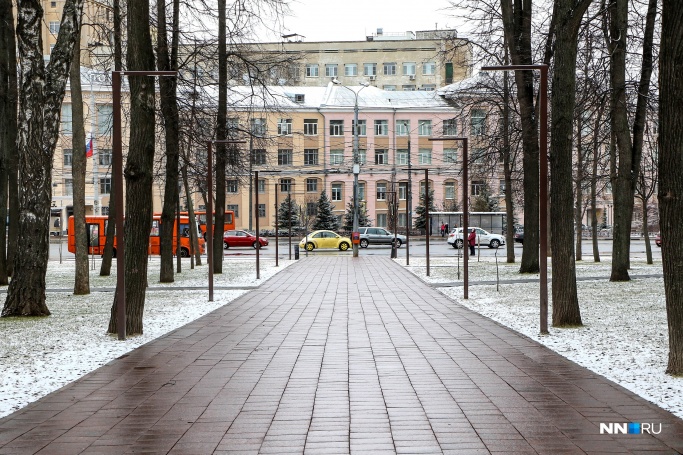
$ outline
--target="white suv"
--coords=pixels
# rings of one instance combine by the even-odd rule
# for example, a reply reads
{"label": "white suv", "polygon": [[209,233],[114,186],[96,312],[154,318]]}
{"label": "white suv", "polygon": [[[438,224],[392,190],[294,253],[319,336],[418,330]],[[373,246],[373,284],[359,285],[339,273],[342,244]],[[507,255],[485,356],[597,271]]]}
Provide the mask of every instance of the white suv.
{"label": "white suv", "polygon": [[[504,236],[490,233],[478,227],[467,227],[471,231],[473,228],[476,232],[476,239],[475,241],[477,245],[487,246],[490,248],[497,248],[502,245],[505,245],[505,240]],[[447,242],[455,248],[463,248],[462,231],[462,227],[452,229],[448,236]]]}

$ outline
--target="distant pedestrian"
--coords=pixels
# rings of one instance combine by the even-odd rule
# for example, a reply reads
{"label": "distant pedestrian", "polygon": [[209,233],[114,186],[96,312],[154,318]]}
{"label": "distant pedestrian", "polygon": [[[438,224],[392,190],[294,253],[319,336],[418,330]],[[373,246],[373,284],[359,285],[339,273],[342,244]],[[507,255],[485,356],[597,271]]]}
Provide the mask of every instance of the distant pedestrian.
{"label": "distant pedestrian", "polygon": [[442,223],[440,227],[440,231],[441,237],[444,237],[445,229],[445,225],[442,221]]}
{"label": "distant pedestrian", "polygon": [[447,222],[445,225],[445,234],[448,235],[450,231],[449,230],[449,225]]}
{"label": "distant pedestrian", "polygon": [[475,255],[476,235],[475,230],[471,229],[469,234],[468,237],[468,242],[470,250],[470,256],[474,256]]}

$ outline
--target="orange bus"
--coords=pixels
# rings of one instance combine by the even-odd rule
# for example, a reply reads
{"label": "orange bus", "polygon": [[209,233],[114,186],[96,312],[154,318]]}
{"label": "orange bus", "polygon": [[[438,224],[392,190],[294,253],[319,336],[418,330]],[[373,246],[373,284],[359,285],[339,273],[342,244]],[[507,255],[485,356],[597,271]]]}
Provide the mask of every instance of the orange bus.
{"label": "orange bus", "polygon": [[[86,218],[86,231],[88,247],[88,254],[103,254],[106,241],[106,228],[108,221],[108,216],[89,216],[84,217]],[[191,245],[189,234],[189,218],[185,216],[181,216],[179,229],[176,218],[174,218],[173,254],[176,255],[176,249],[178,232],[180,232],[180,253],[181,257],[187,257],[194,252]],[[161,217],[156,215],[153,218],[148,247],[148,254],[153,255],[160,255],[160,235]],[[68,251],[74,254],[76,250],[74,222],[74,217],[70,216],[68,220]],[[201,254],[205,253],[205,241],[200,235],[198,239]],[[114,248],[113,255],[116,256],[116,238],[114,238]]]}
{"label": "orange bus", "polygon": [[[195,211],[195,216],[198,222],[203,238],[206,239],[207,217],[205,211]],[[235,230],[235,220],[234,211],[227,210],[225,211],[224,226],[224,232],[231,230]],[[189,216],[189,212],[181,212],[181,216]],[[215,217],[215,211],[214,214]]]}

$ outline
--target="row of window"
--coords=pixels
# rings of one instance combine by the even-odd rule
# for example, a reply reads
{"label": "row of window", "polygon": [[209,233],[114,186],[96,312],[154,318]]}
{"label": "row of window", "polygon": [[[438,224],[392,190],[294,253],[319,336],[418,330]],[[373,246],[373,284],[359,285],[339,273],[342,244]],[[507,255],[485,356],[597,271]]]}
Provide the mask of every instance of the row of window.
{"label": "row of window", "polygon": [[[471,114],[470,131],[473,136],[483,135],[485,131],[486,119],[486,112],[481,109],[472,109]],[[253,118],[251,122],[251,133],[256,136],[265,136],[267,132],[266,119],[262,118]],[[445,136],[454,136],[458,135],[457,124],[457,119],[447,119],[442,122],[441,134]],[[329,136],[343,136],[345,132],[345,120],[329,120]],[[397,136],[409,136],[411,129],[411,120],[395,120],[394,131]],[[307,136],[318,136],[318,119],[303,119],[303,134]],[[277,124],[277,135],[292,135],[292,119],[286,118],[279,118]],[[433,120],[418,120],[417,131],[419,136],[433,136]],[[389,136],[389,120],[374,120],[374,136]],[[361,136],[367,136],[367,120],[359,120],[357,126],[354,120],[351,125],[351,132]],[[239,131],[239,120],[231,117],[228,121],[228,130]]]}
{"label": "row of window", "polygon": [[[104,166],[110,166],[112,163],[112,149],[98,149],[97,153],[98,157],[98,161],[99,165]],[[63,149],[63,166],[72,166],[73,162],[73,149]]]}
{"label": "row of window", "polygon": [[[402,70],[400,74],[406,76],[416,76],[417,72],[418,64],[414,62],[403,62],[400,66]],[[399,65],[397,62],[387,62],[382,64],[382,68],[383,74],[388,76],[399,75]],[[311,63],[305,65],[305,73],[306,77],[319,77],[320,73],[320,65],[316,63]],[[344,72],[344,76],[351,77],[359,75],[359,65],[355,63],[348,63],[343,65]],[[436,75],[436,62],[426,62],[421,64],[422,75],[427,76],[431,76]],[[363,76],[376,76],[378,73],[378,63],[363,63]],[[338,77],[340,64],[324,64],[325,74],[326,77]]]}
{"label": "row of window", "polygon": [[[99,194],[103,195],[111,193],[112,181],[111,177],[101,177],[99,180]],[[73,196],[73,179],[64,179],[64,186],[63,195],[68,196]]]}
{"label": "row of window", "polygon": [[[113,124],[113,106],[109,104],[98,104],[96,107],[96,117],[97,115],[96,129],[95,133],[98,135],[111,135]],[[69,135],[73,134],[73,124],[72,105],[68,103],[62,104],[61,117],[61,123],[60,130],[62,134]]]}

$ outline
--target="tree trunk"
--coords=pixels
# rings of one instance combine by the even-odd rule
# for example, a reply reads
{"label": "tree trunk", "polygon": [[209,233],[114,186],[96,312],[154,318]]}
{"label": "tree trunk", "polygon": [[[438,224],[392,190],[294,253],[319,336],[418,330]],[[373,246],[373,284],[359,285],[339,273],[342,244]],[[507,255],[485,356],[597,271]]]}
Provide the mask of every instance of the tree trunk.
{"label": "tree trunk", "polygon": [[[194,253],[194,258],[197,266],[202,266],[201,253],[199,248],[198,235],[197,229],[195,228],[196,224],[196,220],[189,184],[187,170],[187,164],[185,163],[182,167],[182,176],[188,208],[188,214],[190,226],[190,239]],[[193,269],[194,267],[194,262],[190,262]]]}
{"label": "tree trunk", "polygon": [[[524,239],[522,257],[520,267],[520,273],[538,273],[540,269],[539,256],[539,213],[539,142],[537,117],[534,113],[534,96],[533,71],[516,71],[515,76],[522,128],[523,158],[524,218]],[[531,48],[531,28],[532,6],[531,0],[514,1],[514,6],[510,0],[501,0],[501,6],[506,42],[513,65],[532,64],[533,60]]]}
{"label": "tree trunk", "polygon": [[582,136],[581,134],[583,126],[581,115],[577,115],[577,139],[577,167],[576,182],[575,209],[574,213],[575,237],[575,260],[578,261],[582,260],[582,237],[583,191],[582,186],[584,178],[584,162],[582,142]]}
{"label": "tree trunk", "polygon": [[[505,184],[505,199],[507,226],[506,235],[506,263],[515,263],[514,242],[514,207],[512,195],[513,191],[512,184],[512,163],[511,150],[509,136],[509,129],[510,109],[509,105],[510,99],[509,80],[509,76],[507,72],[503,75],[504,83],[503,120],[503,164]],[[505,63],[509,65],[507,46],[505,49]]]}
{"label": "tree trunk", "polygon": [[[149,235],[152,222],[152,201],[153,163],[155,147],[155,77],[139,76],[129,76],[130,94],[130,134],[128,154],[124,171],[127,198],[125,202],[126,220],[124,232],[125,244],[126,334],[143,334],[143,317],[147,279],[147,272]],[[154,59],[149,20],[150,14],[148,1],[132,1],[128,5],[127,24],[128,45],[127,62],[129,71],[154,71]],[[116,334],[116,300],[114,300],[108,331]]]}
{"label": "tree trunk", "polygon": [[600,103],[595,121],[593,130],[592,153],[593,155],[591,175],[591,229],[593,253],[594,262],[601,262],[599,250],[597,231],[597,191],[598,169],[600,146],[600,137],[599,133],[602,121],[602,117],[604,113],[604,103]]}
{"label": "tree trunk", "polygon": [[[116,214],[114,181],[112,180],[109,203],[108,220],[106,228],[106,236],[104,252],[101,265],[100,276],[109,276],[111,272],[112,257],[114,254],[113,245],[115,234],[115,222]],[[121,71],[122,67],[121,25],[122,19],[120,4],[120,0],[113,0],[114,36],[114,67],[115,71]]]}
{"label": "tree trunk", "polygon": [[73,207],[75,243],[76,247],[75,260],[74,295],[85,295],[90,293],[89,278],[88,248],[85,215],[85,186],[87,161],[86,152],[86,142],[84,126],[84,120],[80,70],[80,49],[77,49],[74,54],[70,72],[70,86],[73,122],[72,149]]}
{"label": "tree trunk", "polygon": [[54,152],[59,132],[61,107],[80,24],[83,0],[69,0],[65,2],[57,43],[53,50],[46,70],[44,63],[41,40],[43,12],[40,1],[34,0],[19,0],[17,30],[21,70],[18,149],[20,154],[21,195],[20,202],[20,232],[17,249],[22,253],[15,256],[13,276],[1,316],[44,316],[50,314],[45,301],[45,277],[49,252],[49,227],[52,181],[51,174]]}
{"label": "tree trunk", "polygon": [[664,0],[662,12],[662,35],[660,51],[660,85],[659,111],[660,126],[659,141],[660,149],[658,166],[659,170],[659,184],[658,195],[662,243],[662,257],[669,339],[669,353],[667,373],[678,376],[683,375],[683,289],[680,272],[683,268],[683,179],[683,108],[683,80],[680,76],[680,63],[683,59],[683,29],[680,25],[683,21],[683,4],[678,0]]}
{"label": "tree trunk", "polygon": [[[577,6],[574,0],[556,0],[553,19],[557,25],[554,57],[555,63],[552,87],[562,89],[553,89],[551,99],[551,144],[550,157],[551,179],[551,193],[550,216],[552,220],[571,220],[573,216],[572,166],[573,146],[573,116],[575,105],[577,34],[581,19],[590,1],[584,0]],[[554,327],[582,326],[577,293],[575,264],[573,250],[573,226],[566,222],[550,223],[553,249],[552,285],[552,323]]]}
{"label": "tree trunk", "polygon": [[[160,103],[164,125],[166,154],[164,200],[161,217],[160,246],[161,251],[160,282],[174,282],[173,259],[173,230],[176,206],[179,202],[179,118],[176,91],[177,82],[175,77],[165,77],[159,79],[160,89]],[[169,49],[166,22],[166,2],[157,2],[158,31],[157,38],[157,54],[158,70],[163,71],[177,70],[178,24],[179,4],[178,0],[173,0],[173,33],[172,43]],[[180,255],[179,249],[176,253]]]}
{"label": "tree trunk", "polygon": [[643,228],[642,232],[645,243],[646,253],[646,264],[653,264],[653,259],[652,254],[651,243],[649,235],[649,228],[648,201],[644,199],[642,201],[642,208]]}
{"label": "tree trunk", "polygon": [[[215,187],[215,217],[213,245],[214,274],[221,274],[223,262],[223,238],[226,184],[225,180],[226,166],[226,144],[216,144]],[[218,22],[219,26],[218,35],[218,76],[219,81],[216,138],[221,141],[227,138],[227,88],[228,84],[227,73],[227,48],[226,25],[227,21],[226,0],[218,0]],[[207,227],[211,220],[211,214],[207,213]],[[208,188],[210,194],[212,189]],[[209,155],[208,159],[213,159]]]}
{"label": "tree trunk", "polygon": [[[5,26],[0,31],[0,220],[6,220],[8,213],[8,184],[10,169],[10,163],[16,156],[16,121],[17,117],[16,100],[16,52],[13,26]],[[0,229],[0,285],[8,285],[7,229]],[[9,0],[0,0],[0,23],[9,24],[14,24],[12,2]]]}

